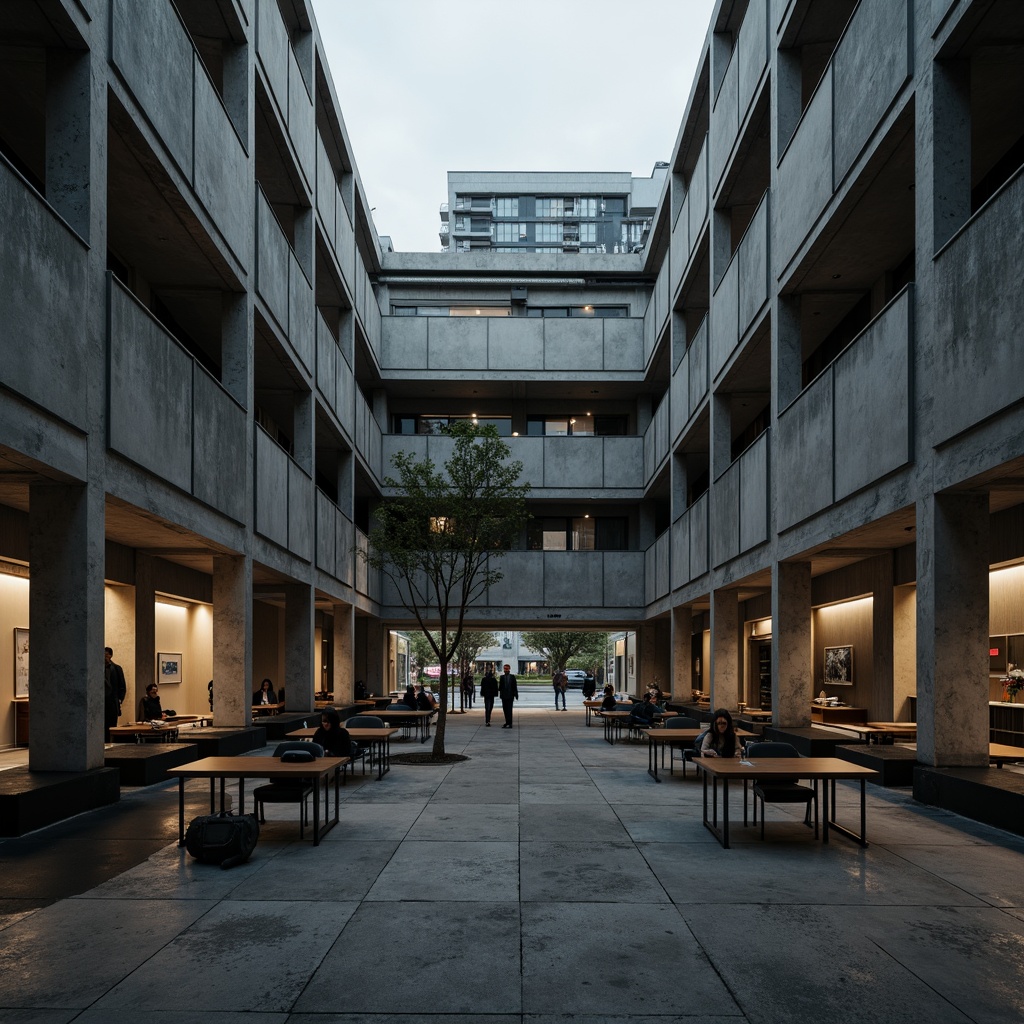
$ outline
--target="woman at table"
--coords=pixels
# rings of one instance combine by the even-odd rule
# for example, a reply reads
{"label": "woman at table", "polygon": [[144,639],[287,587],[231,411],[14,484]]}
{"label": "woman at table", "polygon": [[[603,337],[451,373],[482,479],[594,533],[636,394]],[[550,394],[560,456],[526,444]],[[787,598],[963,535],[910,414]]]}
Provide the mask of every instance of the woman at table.
{"label": "woman at table", "polygon": [[158,687],[157,683],[147,685],[145,695],[140,699],[137,720],[141,722],[157,721],[165,718],[167,714],[163,711],[158,693]]}
{"label": "woman at table", "polygon": [[325,708],[321,715],[321,724],[312,738],[313,742],[321,745],[327,755],[345,757],[351,756],[351,739],[347,730],[342,727],[339,713],[333,708]]}
{"label": "woman at table", "polygon": [[728,710],[720,709],[714,712],[711,726],[704,738],[700,751],[702,757],[741,757],[741,747],[736,734],[734,723]]}
{"label": "woman at table", "polygon": [[604,689],[604,695],[601,706],[601,710],[606,711],[613,711],[617,709],[617,702],[612,684],[607,684]]}
{"label": "woman at table", "polygon": [[268,705],[278,703],[278,699],[270,679],[265,677],[261,683],[260,689],[253,694],[252,704],[255,706],[260,705]]}

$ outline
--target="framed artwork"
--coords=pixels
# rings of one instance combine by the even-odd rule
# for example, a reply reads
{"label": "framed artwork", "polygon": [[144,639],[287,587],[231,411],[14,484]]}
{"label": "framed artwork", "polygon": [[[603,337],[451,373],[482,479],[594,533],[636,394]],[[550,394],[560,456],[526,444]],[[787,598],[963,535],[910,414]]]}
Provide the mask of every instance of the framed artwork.
{"label": "framed artwork", "polygon": [[19,698],[29,697],[29,629],[14,627],[14,697]]}
{"label": "framed artwork", "polygon": [[852,645],[824,647],[824,684],[829,686],[842,685],[853,685],[852,674]]}
{"label": "framed artwork", "polygon": [[157,683],[162,684],[182,683],[182,655],[178,653],[157,652]]}

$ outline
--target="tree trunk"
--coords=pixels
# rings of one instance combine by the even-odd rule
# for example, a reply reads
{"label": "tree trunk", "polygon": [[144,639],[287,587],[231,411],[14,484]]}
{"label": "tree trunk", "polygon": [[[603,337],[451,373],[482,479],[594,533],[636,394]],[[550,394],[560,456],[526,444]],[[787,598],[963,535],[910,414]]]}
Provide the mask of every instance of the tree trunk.
{"label": "tree trunk", "polygon": [[445,756],[445,745],[444,740],[448,698],[448,663],[442,660],[440,668],[438,714],[435,729],[432,751],[434,756]]}

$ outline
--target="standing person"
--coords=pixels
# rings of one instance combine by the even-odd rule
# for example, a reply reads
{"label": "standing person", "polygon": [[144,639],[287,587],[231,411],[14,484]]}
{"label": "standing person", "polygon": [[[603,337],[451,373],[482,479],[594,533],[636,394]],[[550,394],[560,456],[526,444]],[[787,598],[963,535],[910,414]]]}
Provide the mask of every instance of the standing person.
{"label": "standing person", "polygon": [[484,701],[485,717],[485,726],[490,727],[490,721],[495,699],[499,693],[499,687],[498,682],[493,672],[493,666],[488,664],[486,672],[481,682],[480,693]]}
{"label": "standing person", "polygon": [[502,728],[513,729],[512,721],[514,702],[518,698],[517,677],[510,672],[510,665],[505,663],[503,674],[498,681],[498,686],[505,723]]}
{"label": "standing person", "polygon": [[552,679],[555,709],[559,710],[559,699],[561,696],[561,710],[566,710],[566,692],[568,684],[568,677],[563,667],[559,667],[556,671]]}
{"label": "standing person", "polygon": [[[588,700],[593,699],[598,687],[596,676],[588,674],[585,678],[582,688],[582,695],[584,700]],[[599,667],[598,671],[601,671]]]}
{"label": "standing person", "polygon": [[595,678],[595,694],[598,689],[603,689],[605,676],[605,672],[603,664],[599,664],[594,674]]}
{"label": "standing person", "polygon": [[475,678],[472,670],[468,669],[462,679],[462,689],[465,705],[467,708],[472,708],[476,692]]}
{"label": "standing person", "polygon": [[109,647],[104,647],[104,680],[105,742],[110,742],[110,728],[117,725],[127,690],[125,677],[121,667],[112,661],[113,650]]}

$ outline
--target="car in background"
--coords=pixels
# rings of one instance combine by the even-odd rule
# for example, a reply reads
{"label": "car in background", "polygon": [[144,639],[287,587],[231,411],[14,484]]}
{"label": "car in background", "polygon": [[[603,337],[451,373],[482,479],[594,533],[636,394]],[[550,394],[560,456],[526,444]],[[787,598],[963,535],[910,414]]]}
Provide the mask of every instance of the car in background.
{"label": "car in background", "polygon": [[578,689],[582,689],[585,682],[592,681],[594,678],[592,674],[583,670],[575,669],[567,669],[566,674],[568,678],[568,688]]}

